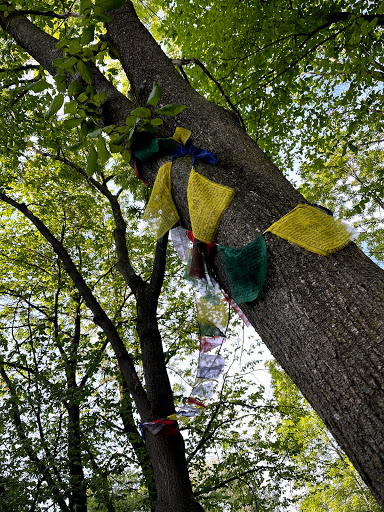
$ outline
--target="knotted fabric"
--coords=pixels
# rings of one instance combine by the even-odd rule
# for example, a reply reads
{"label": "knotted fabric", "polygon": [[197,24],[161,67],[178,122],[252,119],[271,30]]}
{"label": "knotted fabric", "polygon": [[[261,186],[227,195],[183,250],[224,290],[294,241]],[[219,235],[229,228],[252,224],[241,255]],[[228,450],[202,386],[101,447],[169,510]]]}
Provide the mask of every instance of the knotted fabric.
{"label": "knotted fabric", "polygon": [[234,192],[232,188],[216,183],[200,175],[192,168],[188,183],[187,196],[192,230],[195,238],[206,243],[212,242],[216,232],[220,220],[224,212],[233,198]]}
{"label": "knotted fabric", "polygon": [[272,225],[266,230],[290,242],[300,246],[312,252],[322,255],[328,255],[338,251],[345,247],[350,241],[352,234],[351,229],[340,221],[312,206],[305,204],[300,204],[290,212]]}
{"label": "knotted fabric", "polygon": [[267,269],[267,254],[266,245],[262,235],[261,235],[243,248],[234,248],[218,245],[218,249],[231,290],[231,295],[237,304],[241,303],[250,302],[257,298],[263,286],[265,280]]}
{"label": "knotted fabric", "polygon": [[153,187],[150,199],[143,217],[149,224],[156,234],[156,239],[160,238],[166,233],[178,222],[180,218],[173,200],[171,190],[171,162],[166,162],[159,170]]}

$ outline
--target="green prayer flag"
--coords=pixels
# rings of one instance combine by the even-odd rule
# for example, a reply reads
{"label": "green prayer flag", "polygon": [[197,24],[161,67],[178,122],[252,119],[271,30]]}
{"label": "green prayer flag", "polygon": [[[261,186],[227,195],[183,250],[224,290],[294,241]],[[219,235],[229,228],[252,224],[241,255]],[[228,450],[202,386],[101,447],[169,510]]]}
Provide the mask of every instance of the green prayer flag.
{"label": "green prayer flag", "polygon": [[175,141],[168,138],[155,138],[143,149],[135,152],[135,156],[138,161],[144,162],[150,159],[154,155],[160,152],[172,153],[178,145]]}
{"label": "green prayer flag", "polygon": [[237,304],[241,303],[250,302],[257,298],[263,286],[265,280],[267,268],[267,256],[266,245],[262,235],[241,249],[218,245],[218,250],[222,260],[225,271],[231,290],[231,295]]}
{"label": "green prayer flag", "polygon": [[199,331],[201,336],[210,337],[218,336],[222,337],[226,337],[224,333],[219,329],[217,327],[199,322],[198,321]]}

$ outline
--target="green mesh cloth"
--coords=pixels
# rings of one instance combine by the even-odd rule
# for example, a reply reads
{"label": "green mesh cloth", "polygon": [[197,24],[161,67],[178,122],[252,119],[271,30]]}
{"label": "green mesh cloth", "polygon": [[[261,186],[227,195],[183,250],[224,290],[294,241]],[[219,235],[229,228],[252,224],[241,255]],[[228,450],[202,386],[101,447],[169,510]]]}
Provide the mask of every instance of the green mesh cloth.
{"label": "green mesh cloth", "polygon": [[135,156],[138,161],[144,162],[150,159],[154,155],[161,152],[168,153],[172,153],[178,145],[176,141],[168,138],[155,138],[143,149],[135,152]]}
{"label": "green mesh cloth", "polygon": [[231,295],[237,304],[241,303],[250,302],[257,298],[263,286],[265,280],[267,268],[267,256],[266,245],[262,235],[261,235],[252,242],[241,249],[222,246],[218,245],[218,250],[222,260],[225,271],[231,290]]}

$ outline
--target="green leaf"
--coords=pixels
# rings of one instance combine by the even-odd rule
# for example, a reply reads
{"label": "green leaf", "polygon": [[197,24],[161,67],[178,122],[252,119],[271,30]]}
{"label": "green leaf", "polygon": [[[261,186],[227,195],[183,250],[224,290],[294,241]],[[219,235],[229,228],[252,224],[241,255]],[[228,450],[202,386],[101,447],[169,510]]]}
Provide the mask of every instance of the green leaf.
{"label": "green leaf", "polygon": [[358,151],[358,147],[353,144],[352,142],[348,142],[348,147],[352,152],[357,153]]}
{"label": "green leaf", "polygon": [[103,129],[104,128],[99,128],[89,133],[88,136],[92,138],[96,138],[102,133]]}
{"label": "green leaf", "polygon": [[84,92],[82,93],[77,97],[77,101],[82,103],[83,102],[87,101],[88,99],[88,97],[86,93]]}
{"label": "green leaf", "polygon": [[64,105],[64,113],[69,114],[75,114],[77,111],[77,102],[76,100],[72,100],[70,101]]}
{"label": "green leaf", "polygon": [[90,71],[87,65],[81,60],[80,59],[77,63],[77,68],[79,72],[80,75],[86,83],[91,84],[92,82],[92,76]]}
{"label": "green leaf", "polygon": [[57,112],[59,111],[62,106],[64,101],[64,97],[63,94],[57,94],[53,99],[45,115],[45,118],[48,118],[52,116]]}
{"label": "green leaf", "polygon": [[96,172],[97,168],[97,152],[94,147],[95,146],[91,145],[88,155],[87,162],[86,172],[89,177],[90,177]]}
{"label": "green leaf", "polygon": [[83,118],[74,118],[72,119],[68,119],[64,120],[63,124],[66,129],[72,129],[81,125],[82,119]]}
{"label": "green leaf", "polygon": [[161,115],[172,116],[174,116],[178,114],[188,107],[186,105],[168,104],[160,108],[155,110],[155,112]]}
{"label": "green leaf", "polygon": [[79,13],[82,14],[83,14],[85,10],[93,8],[92,7],[92,1],[90,0],[80,0]]}
{"label": "green leaf", "polygon": [[126,0],[96,0],[94,4],[101,8],[105,11],[115,10],[118,9],[123,6],[126,2]]}
{"label": "green leaf", "polygon": [[154,126],[158,126],[163,124],[163,120],[159,118],[155,118],[150,121],[150,124]]}
{"label": "green leaf", "polygon": [[130,162],[131,158],[131,152],[127,150],[124,150],[122,153],[122,157],[125,162],[128,163]]}
{"label": "green leaf", "polygon": [[54,79],[56,83],[58,91],[61,92],[65,92],[67,89],[67,83],[65,74],[62,74],[60,73],[55,75]]}
{"label": "green leaf", "polygon": [[78,39],[72,39],[69,43],[69,48],[68,50],[71,55],[76,55],[80,53],[82,49],[81,45]]}
{"label": "green leaf", "polygon": [[133,116],[143,118],[150,117],[151,113],[151,112],[148,108],[144,107],[138,107],[131,112],[131,116]]}
{"label": "green leaf", "polygon": [[113,145],[120,146],[123,142],[128,136],[128,133],[124,133],[118,137],[114,140],[112,141],[113,143]]}
{"label": "green leaf", "polygon": [[122,151],[123,150],[123,146],[121,146],[110,143],[109,146],[111,154],[112,153],[118,153]]}
{"label": "green leaf", "polygon": [[102,166],[104,166],[107,162],[111,156],[106,146],[105,141],[102,137],[100,137],[97,142],[96,146],[97,150]]}
{"label": "green leaf", "polygon": [[81,36],[81,43],[82,45],[86,45],[90,43],[94,40],[94,35],[95,27],[93,24],[89,24],[84,27],[83,32]]}
{"label": "green leaf", "polygon": [[37,83],[31,84],[28,86],[27,86],[26,90],[30,90],[36,93],[39,93],[43,91],[48,88],[51,88],[51,85],[47,83],[47,82],[44,78],[43,80],[39,80]]}
{"label": "green leaf", "polygon": [[84,148],[86,146],[86,142],[87,141],[83,140],[72,145],[67,148],[68,151],[73,151]]}
{"label": "green leaf", "polygon": [[134,126],[135,122],[136,124],[137,118],[134,116],[130,116],[126,118],[126,126],[130,128],[130,127]]}
{"label": "green leaf", "polygon": [[70,96],[74,96],[82,92],[83,91],[83,87],[81,86],[77,80],[73,80],[70,84],[68,88],[68,93]]}
{"label": "green leaf", "polygon": [[154,80],[153,88],[148,98],[147,103],[148,104],[153,106],[157,105],[162,96],[162,90],[158,83]]}

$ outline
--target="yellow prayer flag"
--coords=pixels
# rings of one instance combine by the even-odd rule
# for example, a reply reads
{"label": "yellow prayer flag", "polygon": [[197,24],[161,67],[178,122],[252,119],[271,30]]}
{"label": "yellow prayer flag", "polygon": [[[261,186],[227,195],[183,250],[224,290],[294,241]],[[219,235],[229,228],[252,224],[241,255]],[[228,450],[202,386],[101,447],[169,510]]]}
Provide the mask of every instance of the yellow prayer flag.
{"label": "yellow prayer flag", "polygon": [[184,416],[175,414],[171,414],[173,415],[167,416],[167,419],[177,421],[182,421],[186,422],[190,420],[192,418]]}
{"label": "yellow prayer flag", "polygon": [[219,304],[212,303],[207,301],[199,295],[197,295],[196,298],[197,318],[198,322],[218,328],[220,331],[225,332],[228,324],[229,317],[227,308],[222,300]]}
{"label": "yellow prayer flag", "polygon": [[234,192],[233,188],[218,184],[200,175],[192,168],[188,183],[187,196],[192,229],[195,238],[206,243],[212,242],[220,220],[224,212],[233,198]]}
{"label": "yellow prayer flag", "polygon": [[166,162],[159,170],[153,187],[150,199],[143,217],[149,224],[156,234],[157,239],[161,238],[166,233],[177,223],[180,218],[173,200],[171,192],[171,162]]}
{"label": "yellow prayer flag", "polygon": [[328,255],[338,251],[345,247],[350,241],[352,234],[348,226],[321,211],[317,208],[306,204],[300,204],[266,230],[290,242],[298,245],[312,252],[322,255]]}
{"label": "yellow prayer flag", "polygon": [[177,127],[175,130],[174,135],[170,138],[181,144],[185,145],[187,141],[190,137],[191,135],[191,131],[182,127]]}

